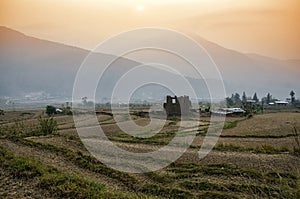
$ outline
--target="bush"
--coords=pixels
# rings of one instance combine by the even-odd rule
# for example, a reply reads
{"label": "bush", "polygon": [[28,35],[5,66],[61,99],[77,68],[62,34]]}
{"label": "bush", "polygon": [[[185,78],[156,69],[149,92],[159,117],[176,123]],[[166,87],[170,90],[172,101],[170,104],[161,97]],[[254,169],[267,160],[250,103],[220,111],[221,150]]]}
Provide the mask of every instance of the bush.
{"label": "bush", "polygon": [[39,125],[38,130],[41,135],[45,135],[56,134],[56,133],[58,129],[58,125],[56,121],[56,120],[53,119],[53,117],[49,118],[44,118],[40,117],[39,120]]}
{"label": "bush", "polygon": [[46,108],[46,112],[49,116],[55,114],[56,112],[56,108],[53,106],[48,105]]}
{"label": "bush", "polygon": [[72,112],[70,107],[66,107],[68,108],[63,108],[63,114],[68,115],[72,115]]}
{"label": "bush", "polygon": [[0,109],[0,115],[4,115],[4,110]]}

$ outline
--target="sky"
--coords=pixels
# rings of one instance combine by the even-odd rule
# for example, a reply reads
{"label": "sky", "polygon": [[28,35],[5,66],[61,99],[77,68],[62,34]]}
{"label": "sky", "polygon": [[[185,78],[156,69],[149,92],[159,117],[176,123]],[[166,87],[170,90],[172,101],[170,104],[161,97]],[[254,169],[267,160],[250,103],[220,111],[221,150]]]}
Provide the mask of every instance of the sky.
{"label": "sky", "polygon": [[89,49],[95,48],[101,41],[121,32],[144,27],[157,27],[191,31],[198,34],[204,38],[225,47],[245,53],[255,53],[281,59],[300,59],[300,0],[294,0],[139,0],[25,0],[0,0],[0,25],[15,29],[31,36]]}

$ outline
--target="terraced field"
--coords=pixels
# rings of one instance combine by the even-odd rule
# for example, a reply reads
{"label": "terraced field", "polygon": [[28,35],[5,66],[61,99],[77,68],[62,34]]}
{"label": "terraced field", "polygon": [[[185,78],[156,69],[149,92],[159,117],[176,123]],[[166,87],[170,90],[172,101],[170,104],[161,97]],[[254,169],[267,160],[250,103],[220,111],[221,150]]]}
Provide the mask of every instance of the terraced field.
{"label": "terraced field", "polygon": [[[9,112],[0,117],[0,198],[142,198],[300,198],[300,135],[300,113],[273,113],[261,115],[255,115],[251,118],[227,118],[224,129],[213,151],[203,159],[199,159],[198,152],[205,136],[211,118],[200,118],[201,121],[197,127],[186,122],[183,131],[187,133],[191,131],[197,130],[197,135],[189,149],[175,162],[159,171],[140,174],[130,174],[111,169],[90,155],[79,138],[74,124],[72,116],[55,116],[58,126],[58,133],[46,135],[37,132],[38,118],[42,111],[19,111],[17,112]],[[157,150],[172,140],[179,128],[180,122],[175,120],[167,120],[162,130],[154,136],[149,138],[136,138],[125,133],[115,124],[115,120],[110,115],[97,115],[99,123],[109,139],[119,147],[132,152],[147,152]],[[149,124],[149,119],[136,116],[132,116],[136,124],[143,126]],[[120,118],[123,124],[127,124],[129,118],[125,116]],[[83,126],[89,121],[82,121]]]}

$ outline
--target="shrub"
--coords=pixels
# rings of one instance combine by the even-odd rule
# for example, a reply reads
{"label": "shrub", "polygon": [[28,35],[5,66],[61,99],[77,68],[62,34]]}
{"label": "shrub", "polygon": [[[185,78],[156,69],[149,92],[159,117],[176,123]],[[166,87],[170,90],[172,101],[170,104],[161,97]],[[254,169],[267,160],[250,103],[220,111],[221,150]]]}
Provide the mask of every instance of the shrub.
{"label": "shrub", "polygon": [[56,121],[53,117],[49,118],[44,118],[40,117],[39,120],[39,125],[38,130],[41,135],[47,135],[54,134],[56,133],[58,129],[58,125]]}
{"label": "shrub", "polygon": [[49,116],[55,114],[56,112],[56,108],[53,106],[48,105],[46,108],[46,112]]}

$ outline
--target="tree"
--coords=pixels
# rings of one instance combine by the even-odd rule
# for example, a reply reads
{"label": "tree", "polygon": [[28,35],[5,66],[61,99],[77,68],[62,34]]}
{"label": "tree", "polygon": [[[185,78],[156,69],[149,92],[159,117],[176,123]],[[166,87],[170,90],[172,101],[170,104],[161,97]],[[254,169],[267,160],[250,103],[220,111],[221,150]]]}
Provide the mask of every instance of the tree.
{"label": "tree", "polygon": [[232,99],[232,98],[227,97],[226,100],[227,106],[233,106],[234,104],[233,100]]}
{"label": "tree", "polygon": [[292,90],[290,93],[291,98],[291,102],[294,103],[295,101],[295,92]]}
{"label": "tree", "polygon": [[236,104],[240,104],[241,102],[240,95],[237,93],[235,93],[234,98],[234,103]]}
{"label": "tree", "polygon": [[56,110],[57,109],[53,106],[48,105],[46,108],[46,112],[48,115],[49,116],[55,114]]}
{"label": "tree", "polygon": [[242,97],[242,102],[245,103],[247,102],[247,97],[244,91]]}
{"label": "tree", "polygon": [[269,93],[268,92],[266,99],[266,103],[269,104],[270,103],[272,99],[272,95]]}
{"label": "tree", "polygon": [[253,100],[257,102],[259,101],[256,93],[254,93],[254,95],[252,99]]}

